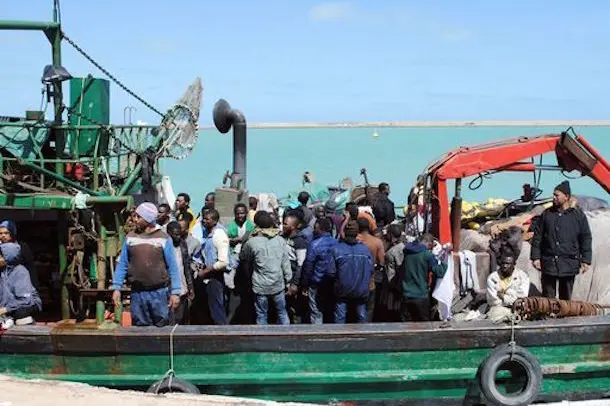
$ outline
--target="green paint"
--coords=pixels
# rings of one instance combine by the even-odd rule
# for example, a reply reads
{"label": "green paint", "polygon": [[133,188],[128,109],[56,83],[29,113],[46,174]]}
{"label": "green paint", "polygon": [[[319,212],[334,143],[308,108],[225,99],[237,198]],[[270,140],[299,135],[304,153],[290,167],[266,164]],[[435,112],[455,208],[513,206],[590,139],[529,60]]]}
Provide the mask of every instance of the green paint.
{"label": "green paint", "polygon": [[[488,349],[397,352],[337,353],[270,353],[180,354],[174,356],[174,367],[177,377],[198,385],[207,393],[280,400],[319,401],[344,400],[424,398],[433,397],[463,397],[479,365],[488,353]],[[165,355],[121,355],[102,356],[12,355],[0,357],[0,372],[27,378],[58,379],[114,387],[147,387],[162,377],[169,367],[169,357]],[[598,390],[610,387],[610,362],[600,362],[601,344],[527,348],[540,360],[544,372],[543,393],[550,394]]]}
{"label": "green paint", "polygon": [[109,139],[108,132],[98,127],[94,129],[83,130],[79,126],[101,124],[110,125],[110,82],[105,79],[94,78],[90,76],[85,78],[72,78],[70,81],[70,101],[69,106],[80,115],[74,114],[70,115],[70,124],[75,127],[69,131],[70,139],[70,154],[75,158],[79,158],[82,156],[89,156],[98,155],[97,146],[100,148],[99,155],[108,155],[107,152]]}

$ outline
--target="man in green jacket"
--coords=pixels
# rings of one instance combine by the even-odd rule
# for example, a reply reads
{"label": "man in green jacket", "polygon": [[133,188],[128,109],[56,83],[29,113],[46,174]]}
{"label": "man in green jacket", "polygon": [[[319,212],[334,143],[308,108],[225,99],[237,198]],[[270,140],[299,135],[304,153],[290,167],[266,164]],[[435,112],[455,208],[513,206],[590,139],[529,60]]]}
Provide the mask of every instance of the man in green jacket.
{"label": "man in green jacket", "polygon": [[431,273],[435,278],[443,278],[447,269],[447,265],[440,262],[431,251],[434,244],[434,237],[430,234],[424,234],[420,240],[411,243],[405,244],[404,253],[404,263],[402,271],[403,273],[401,280],[403,294],[402,315],[401,317],[403,321],[429,321],[431,318],[431,305],[429,277]]}
{"label": "man in green jacket", "polygon": [[286,242],[279,234],[278,230],[273,227],[273,220],[268,212],[258,212],[255,216],[255,223],[257,227],[250,238],[243,244],[240,254],[240,266],[247,268],[252,272],[251,283],[256,314],[256,324],[267,324],[270,302],[275,308],[278,324],[290,324],[286,308],[285,293],[287,285],[292,278],[292,271]]}

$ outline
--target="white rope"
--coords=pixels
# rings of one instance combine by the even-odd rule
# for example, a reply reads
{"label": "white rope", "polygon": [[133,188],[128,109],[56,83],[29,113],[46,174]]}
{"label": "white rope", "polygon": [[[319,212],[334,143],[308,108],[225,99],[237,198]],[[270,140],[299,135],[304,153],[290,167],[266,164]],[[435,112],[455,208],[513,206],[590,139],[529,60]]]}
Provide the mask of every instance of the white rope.
{"label": "white rope", "polygon": [[511,347],[511,360],[514,355],[516,345],[515,334],[515,328],[516,324],[520,321],[520,317],[518,314],[512,313],[510,317],[511,323],[511,339],[509,343]]}
{"label": "white rope", "polygon": [[159,382],[159,384],[156,389],[155,394],[158,394],[159,389],[161,385],[160,384],[165,381],[166,378],[169,378],[168,383],[168,387],[171,391],[173,377],[175,376],[174,365],[174,355],[173,336],[175,331],[179,325],[175,324],[172,329],[170,333],[169,340],[169,367],[168,371],[164,374],[163,378]]}

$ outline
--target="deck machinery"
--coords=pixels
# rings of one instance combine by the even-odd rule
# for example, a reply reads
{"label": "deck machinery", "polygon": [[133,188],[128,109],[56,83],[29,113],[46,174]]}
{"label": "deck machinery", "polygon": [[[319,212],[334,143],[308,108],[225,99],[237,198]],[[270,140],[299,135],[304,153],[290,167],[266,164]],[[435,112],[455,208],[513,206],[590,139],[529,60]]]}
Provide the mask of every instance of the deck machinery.
{"label": "deck machinery", "polygon": [[[97,321],[102,324],[110,292],[108,288],[125,231],[125,224],[131,208],[141,200],[155,201],[160,175],[157,165],[161,158],[184,158],[196,144],[202,92],[201,80],[197,78],[178,101],[165,112],[161,112],[120,82],[62,31],[59,3],[55,0],[52,22],[0,21],[0,30],[30,30],[42,32],[50,41],[52,60],[42,71],[43,98],[41,111],[27,111],[23,117],[0,116],[0,217],[16,220],[19,240],[28,244],[34,254],[40,281],[39,289],[45,303],[45,313],[39,317],[51,320],[74,318],[83,319],[90,314],[95,303]],[[110,123],[110,80],[90,76],[74,77],[62,66],[61,49],[65,41],[116,84],[160,117],[160,125],[114,125]]]}

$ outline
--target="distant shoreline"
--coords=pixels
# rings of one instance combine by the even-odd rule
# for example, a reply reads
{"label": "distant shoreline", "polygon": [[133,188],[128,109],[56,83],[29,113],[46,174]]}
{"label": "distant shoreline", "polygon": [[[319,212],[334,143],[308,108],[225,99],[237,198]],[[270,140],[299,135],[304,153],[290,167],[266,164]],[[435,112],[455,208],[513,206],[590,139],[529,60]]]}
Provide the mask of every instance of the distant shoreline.
{"label": "distant shoreline", "polygon": [[[296,129],[319,128],[377,128],[400,127],[567,127],[572,126],[576,127],[595,126],[610,126],[610,120],[526,120],[522,121],[390,121],[368,122],[323,123],[303,122],[305,123],[254,123],[248,124],[248,128],[267,129]],[[202,129],[215,128],[210,125],[203,125]]]}

